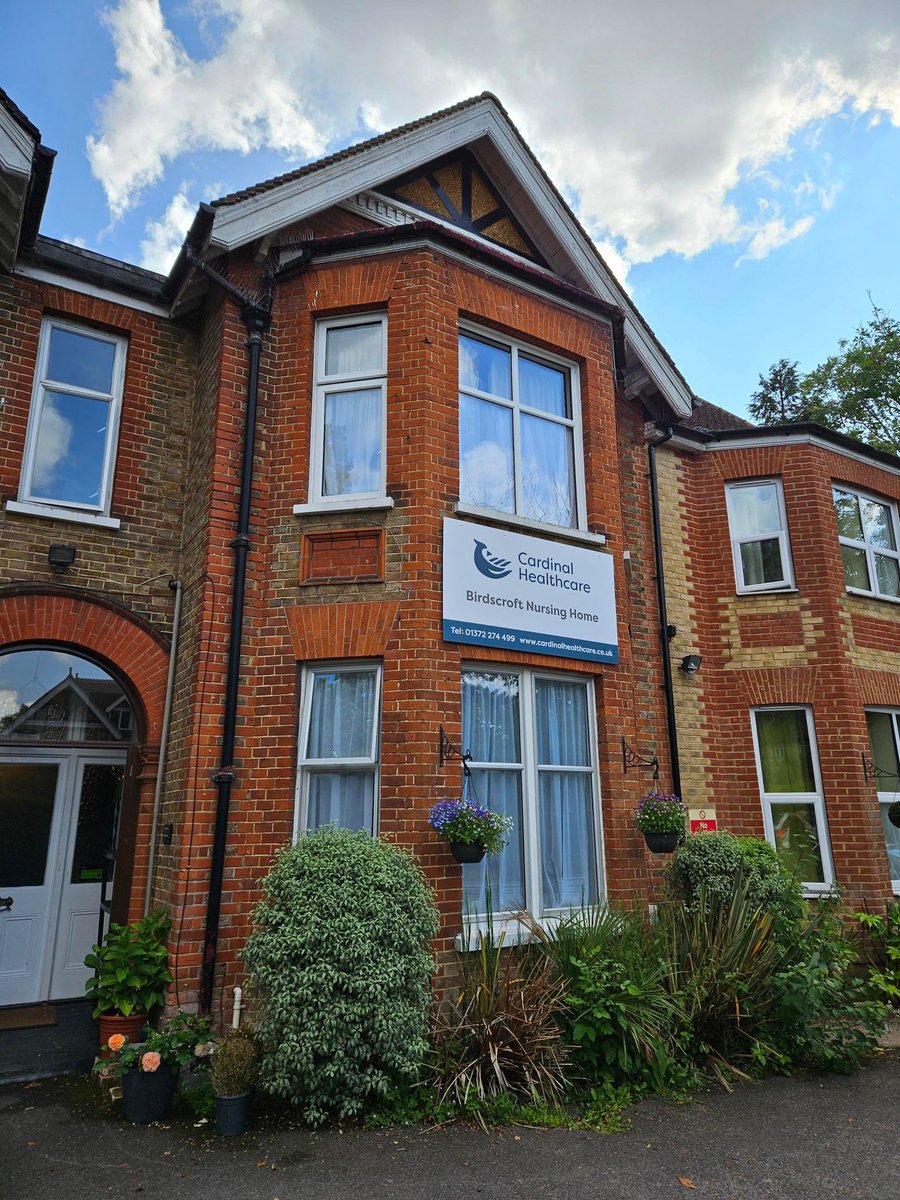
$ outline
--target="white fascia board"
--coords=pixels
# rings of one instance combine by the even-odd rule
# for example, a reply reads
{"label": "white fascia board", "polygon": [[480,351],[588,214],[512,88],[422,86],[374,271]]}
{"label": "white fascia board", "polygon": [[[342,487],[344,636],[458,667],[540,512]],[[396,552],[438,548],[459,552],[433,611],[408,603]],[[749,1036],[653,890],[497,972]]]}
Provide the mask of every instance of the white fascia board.
{"label": "white fascia board", "polygon": [[882,471],[895,476],[900,476],[900,467],[895,467],[872,458],[861,451],[858,452],[838,445],[826,439],[807,432],[794,434],[786,434],[775,437],[754,437],[750,433],[745,437],[705,443],[702,447],[703,451],[721,451],[765,448],[775,446],[793,446],[807,444]]}
{"label": "white fascia board", "polygon": [[32,160],[34,149],[34,139],[27,133],[4,107],[0,106],[0,168],[9,173],[21,175],[28,177],[31,172]]}
{"label": "white fascia board", "polygon": [[134,297],[126,293],[99,286],[71,276],[43,268],[26,265],[17,267],[15,271],[16,275],[54,286],[155,316],[166,318],[172,316],[170,308]]}
{"label": "white fascia board", "polygon": [[625,337],[676,414],[686,416],[692,411],[692,396],[645,327],[632,314],[631,302],[601,265],[593,245],[561,205],[547,181],[490,99],[479,104],[397,137],[350,158],[346,158],[239,203],[217,209],[209,244],[214,249],[227,252],[339,203],[433,159],[487,136],[493,141],[559,241],[590,292],[624,311]]}

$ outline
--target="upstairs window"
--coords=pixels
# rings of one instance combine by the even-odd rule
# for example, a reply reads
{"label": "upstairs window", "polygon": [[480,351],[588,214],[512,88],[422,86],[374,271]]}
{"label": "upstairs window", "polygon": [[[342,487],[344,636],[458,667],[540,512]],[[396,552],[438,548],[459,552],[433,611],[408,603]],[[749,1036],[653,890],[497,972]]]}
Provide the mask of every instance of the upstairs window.
{"label": "upstairs window", "polygon": [[898,549],[898,523],[896,506],[878,498],[840,486],[834,486],[833,497],[847,590],[890,599],[900,599],[900,553]]}
{"label": "upstairs window", "polygon": [[570,528],[584,528],[584,501],[583,462],[576,371],[572,366],[509,340],[462,331],[459,337],[460,502],[465,505],[512,514],[545,524]]}
{"label": "upstairs window", "polygon": [[385,492],[387,318],[382,315],[370,314],[320,321],[316,328],[314,358],[314,390],[310,503],[325,503],[382,498]]}
{"label": "upstairs window", "polygon": [[726,500],[737,590],[741,593],[786,589],[794,586],[781,481],[777,479],[732,483],[726,484]]}
{"label": "upstairs window", "polygon": [[380,668],[375,665],[341,665],[310,668],[304,678],[299,755],[299,798],[297,827],[301,832],[332,824],[345,828],[375,831],[377,809],[380,690]]}
{"label": "upstairs window", "polygon": [[19,500],[31,504],[60,507],[106,515],[109,510],[123,386],[126,348],[125,339],[48,317],[41,330],[35,383],[28,422]]}

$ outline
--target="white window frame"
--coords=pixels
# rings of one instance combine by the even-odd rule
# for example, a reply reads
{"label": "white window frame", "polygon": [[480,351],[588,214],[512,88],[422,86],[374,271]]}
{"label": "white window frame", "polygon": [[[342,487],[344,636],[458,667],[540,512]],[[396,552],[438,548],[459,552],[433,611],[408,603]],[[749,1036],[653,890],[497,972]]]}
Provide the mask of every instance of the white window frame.
{"label": "white window frame", "polygon": [[[463,335],[510,352],[512,357],[511,370],[511,395],[508,399],[457,383],[458,392],[512,410],[513,443],[514,513],[492,509],[459,499],[459,510],[522,521],[539,528],[586,531],[586,491],[579,369],[577,363],[492,330],[461,321],[458,328],[457,349],[457,363],[459,359],[458,338]],[[520,419],[521,412],[572,429],[575,495],[574,500],[574,523],[569,526],[559,526],[524,514],[522,497]],[[532,409],[519,403],[518,358],[520,353],[526,358],[566,372],[572,417],[562,418],[538,409]]]}
{"label": "white window frame", "polygon": [[[750,710],[753,744],[762,809],[765,837],[777,852],[772,809],[772,804],[794,804],[806,806],[813,805],[822,863],[824,882],[800,881],[805,895],[810,896],[829,894],[833,891],[835,880],[815,730],[812,709],[805,705],[788,704],[760,706]],[[773,711],[801,711],[805,714],[815,787],[815,792],[765,792],[757,720],[757,713]]]}
{"label": "white window frame", "polygon": [[[794,590],[795,586],[782,481],[779,477],[769,477],[732,481],[725,484],[725,494],[736,586],[738,594],[754,594],[762,592]],[[775,485],[781,530],[756,535],[739,536],[734,533],[735,525],[732,497],[738,490]],[[750,543],[771,540],[774,536],[778,538],[783,571],[783,579],[756,584],[747,584],[744,579],[741,546]]]}
{"label": "white window frame", "polygon": [[[892,727],[896,754],[900,760],[900,709],[870,705],[863,710],[867,714],[871,712],[889,715],[892,719]],[[900,780],[896,781],[896,787],[891,791],[883,791],[879,785],[881,777],[876,776],[875,780],[879,807],[879,816],[881,816],[880,810],[899,800],[900,800]],[[895,895],[900,895],[900,878],[895,878],[891,875],[892,889]],[[869,757],[873,756],[870,742]]]}
{"label": "white window frame", "polygon": [[[74,520],[81,514],[90,514],[97,517],[108,517],[111,503],[124,384],[127,341],[125,337],[55,317],[45,317],[42,322],[33,390],[27,425],[18,501],[11,506],[11,511],[59,512],[64,518],[70,514]],[[109,402],[109,411],[104,449],[103,467],[97,503],[75,502],[32,494],[32,480],[42,414],[47,392],[64,391],[70,394]],[[50,379],[47,375],[51,338],[54,329],[109,344],[115,348],[110,392],[101,392]]]}
{"label": "white window frame", "polygon": [[[545,770],[563,771],[589,775],[591,782],[592,814],[594,818],[594,866],[597,884],[596,904],[605,903],[606,884],[600,780],[597,748],[596,691],[594,678],[575,674],[532,668],[505,666],[497,663],[473,662],[462,664],[460,686],[462,695],[462,674],[515,675],[519,680],[519,731],[522,759],[520,763],[480,762],[470,758],[467,764],[471,771],[490,770],[520,770],[522,783],[522,832],[525,908],[542,925],[551,927],[571,909],[542,909],[540,823],[536,723],[535,684],[540,678],[584,685],[588,723],[588,739],[591,761],[589,767],[544,766]],[[509,944],[521,939],[525,931],[512,912],[499,910],[491,915],[494,929],[506,931]],[[463,912],[464,924],[471,926],[470,935],[485,927],[487,914]]]}
{"label": "white window frame", "polygon": [[[875,565],[875,553],[897,560],[900,568],[900,524],[896,502],[886,497],[866,492],[853,485],[848,485],[838,482],[832,482],[832,501],[834,501],[834,492],[839,491],[856,497],[860,505],[860,518],[865,539],[865,523],[862,517],[862,502],[867,501],[886,507],[890,515],[896,550],[874,546],[867,540],[861,541],[843,536],[838,531],[838,544],[863,550],[865,554],[871,589],[863,589],[847,584],[845,574],[845,589],[848,593],[873,597],[900,604],[900,597],[878,591],[878,577]],[[844,568],[842,561],[842,573]]]}
{"label": "white window frame", "polygon": [[[318,662],[303,667],[301,679],[301,696],[293,841],[308,831],[308,805],[310,776],[318,769],[357,771],[361,768],[371,768],[373,773],[373,827],[370,832],[374,835],[378,834],[380,814],[380,742],[381,720],[382,668],[381,662],[359,659],[334,662]],[[315,676],[322,674],[346,674],[375,671],[376,678],[374,704],[374,716],[368,756],[343,759],[330,758],[320,759],[306,758],[305,751],[309,733]]]}
{"label": "white window frame", "polygon": [[[374,507],[381,500],[383,508],[386,494],[387,423],[387,313],[358,312],[351,315],[318,320],[315,327],[313,365],[313,389],[309,505],[295,505],[294,512],[324,509]],[[326,393],[358,390],[363,388],[379,389],[381,393],[381,471],[379,486],[371,492],[324,495],[324,460]],[[379,324],[381,328],[382,371],[371,375],[351,374],[325,375],[327,332],[332,329]]]}

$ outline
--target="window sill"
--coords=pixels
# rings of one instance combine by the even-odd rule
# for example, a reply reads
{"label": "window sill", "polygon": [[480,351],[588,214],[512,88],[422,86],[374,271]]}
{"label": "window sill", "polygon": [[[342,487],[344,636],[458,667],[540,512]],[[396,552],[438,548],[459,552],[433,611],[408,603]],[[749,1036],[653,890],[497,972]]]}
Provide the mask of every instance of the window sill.
{"label": "window sill", "polygon": [[374,498],[345,498],[332,502],[318,502],[297,504],[293,506],[292,511],[295,515],[317,515],[364,510],[376,511],[394,509],[394,500],[390,497]]}
{"label": "window sill", "polygon": [[606,545],[607,535],[553,525],[524,517],[478,506],[457,502],[453,509],[454,513],[463,516],[471,516],[490,521],[495,524],[502,525],[537,534],[552,535],[557,538],[588,545]]}
{"label": "window sill", "polygon": [[847,587],[845,590],[848,595],[858,596],[866,599],[893,604],[900,604],[900,597],[894,597]]}
{"label": "window sill", "polygon": [[4,507],[9,512],[51,520],[55,520],[119,530],[121,524],[120,520],[97,513],[90,513],[62,507],[9,500]]}
{"label": "window sill", "polygon": [[782,586],[774,585],[770,587],[755,589],[737,589],[736,593],[739,597],[752,598],[762,596],[774,596],[789,594],[799,594],[799,588],[794,585],[784,585]]}

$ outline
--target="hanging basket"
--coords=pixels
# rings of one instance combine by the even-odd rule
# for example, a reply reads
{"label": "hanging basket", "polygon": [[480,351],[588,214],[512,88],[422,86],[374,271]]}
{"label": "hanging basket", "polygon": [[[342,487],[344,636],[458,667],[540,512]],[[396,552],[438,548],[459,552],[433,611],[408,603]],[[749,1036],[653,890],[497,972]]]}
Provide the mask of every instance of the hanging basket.
{"label": "hanging basket", "polygon": [[468,863],[476,863],[482,861],[486,853],[486,849],[483,843],[473,843],[454,841],[450,841],[450,847],[451,851],[457,862],[465,864]]}
{"label": "hanging basket", "polygon": [[669,854],[675,852],[680,836],[680,831],[668,832],[656,832],[644,831],[644,836],[647,847],[653,854]]}

